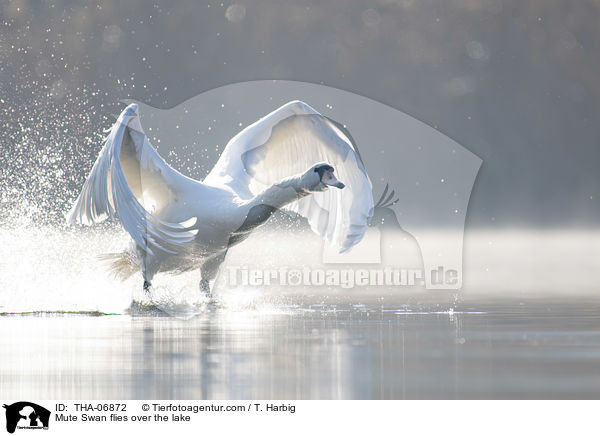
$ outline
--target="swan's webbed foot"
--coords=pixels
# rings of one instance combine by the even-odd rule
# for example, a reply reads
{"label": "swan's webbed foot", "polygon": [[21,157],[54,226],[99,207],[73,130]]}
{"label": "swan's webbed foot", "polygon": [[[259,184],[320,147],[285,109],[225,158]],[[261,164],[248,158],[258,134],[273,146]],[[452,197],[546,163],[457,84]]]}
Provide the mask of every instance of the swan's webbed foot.
{"label": "swan's webbed foot", "polygon": [[209,298],[211,298],[211,293],[209,281],[207,280],[202,279],[200,282],[199,287],[200,287],[200,291]]}
{"label": "swan's webbed foot", "polygon": [[150,295],[151,292],[150,287],[151,289],[151,284],[150,282],[145,280],[143,286],[144,293],[147,295]]}

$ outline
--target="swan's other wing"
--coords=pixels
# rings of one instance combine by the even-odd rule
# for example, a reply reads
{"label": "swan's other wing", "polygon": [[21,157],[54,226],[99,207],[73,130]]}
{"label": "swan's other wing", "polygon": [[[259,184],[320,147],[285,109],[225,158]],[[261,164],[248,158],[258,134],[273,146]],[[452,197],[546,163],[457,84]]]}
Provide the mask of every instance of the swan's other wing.
{"label": "swan's other wing", "polygon": [[139,118],[137,105],[131,104],[121,114],[109,132],[104,145],[75,203],[66,218],[69,224],[77,223],[87,225],[101,222],[109,218],[117,218],[141,249],[149,253],[156,248],[172,253],[187,245],[193,240],[196,231],[180,223],[167,222],[159,218],[162,211],[190,185],[196,182],[177,172],[164,161],[150,143],[143,130]]}
{"label": "swan's other wing", "polygon": [[286,177],[303,173],[313,165],[320,162],[327,162],[335,168],[337,178],[347,186],[343,190],[331,188],[324,192],[318,192],[294,202],[284,208],[289,211],[298,213],[307,218],[312,229],[341,251],[346,251],[359,242],[366,231],[373,213],[372,186],[359,155],[346,135],[329,120],[304,103],[293,100],[243,130],[230,141],[216,165],[206,179],[205,183],[227,185],[243,199],[249,199]]}

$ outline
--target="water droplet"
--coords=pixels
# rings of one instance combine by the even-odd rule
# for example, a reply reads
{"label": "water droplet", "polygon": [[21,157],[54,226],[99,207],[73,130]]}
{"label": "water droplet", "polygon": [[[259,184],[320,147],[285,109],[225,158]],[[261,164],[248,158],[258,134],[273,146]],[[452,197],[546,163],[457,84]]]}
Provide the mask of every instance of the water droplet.
{"label": "water droplet", "polygon": [[225,15],[228,21],[233,23],[237,23],[242,21],[245,17],[246,9],[243,5],[239,4],[231,4],[226,10]]}

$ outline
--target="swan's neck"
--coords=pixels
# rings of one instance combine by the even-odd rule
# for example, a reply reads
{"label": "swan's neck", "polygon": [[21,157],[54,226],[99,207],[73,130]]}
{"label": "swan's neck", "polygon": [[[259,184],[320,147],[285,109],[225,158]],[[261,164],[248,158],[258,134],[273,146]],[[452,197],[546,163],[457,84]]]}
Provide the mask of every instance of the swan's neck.
{"label": "swan's neck", "polygon": [[292,202],[304,197],[310,193],[302,176],[293,176],[271,186],[261,193],[245,204],[245,219],[241,226],[233,233],[230,241],[230,245],[237,243],[238,239],[242,240],[250,231],[266,222],[272,215],[277,210]]}
{"label": "swan's neck", "polygon": [[294,176],[282,180],[282,181],[271,186],[261,193],[256,196],[251,202],[251,206],[260,205],[268,206],[275,209],[279,209],[288,204],[310,194],[310,191],[305,187],[301,176]]}

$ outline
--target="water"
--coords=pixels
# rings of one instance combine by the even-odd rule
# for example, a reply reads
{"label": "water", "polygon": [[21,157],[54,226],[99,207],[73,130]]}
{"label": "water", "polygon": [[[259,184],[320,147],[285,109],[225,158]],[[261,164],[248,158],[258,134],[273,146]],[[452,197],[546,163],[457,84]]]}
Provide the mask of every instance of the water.
{"label": "water", "polygon": [[221,309],[209,310],[187,321],[171,317],[117,315],[113,316],[50,315],[0,317],[0,330],[7,333],[0,338],[0,395],[5,398],[84,399],[314,399],[510,398],[600,398],[600,338],[598,300],[533,300],[514,305],[512,301],[469,300],[457,303],[451,311],[417,298],[399,305],[391,296],[383,305],[378,298],[364,299],[361,305],[348,298],[329,298],[324,301],[297,295],[288,297],[286,304],[237,310]]}
{"label": "water", "polygon": [[[346,289],[321,287],[219,286],[211,304],[197,292],[198,273],[156,277],[153,299],[143,296],[139,276],[121,283],[112,278],[96,255],[121,249],[128,244],[126,235],[119,228],[73,229],[27,225],[13,225],[0,228],[0,289],[0,396],[4,398],[71,399],[306,399],[600,398],[600,300],[592,273],[597,270],[598,233],[540,234],[472,232],[465,243],[465,289],[459,292],[380,287]],[[280,264],[302,265],[314,263],[316,238],[301,230],[274,237],[268,231],[259,232],[231,253],[226,266],[251,263],[274,267]]]}

